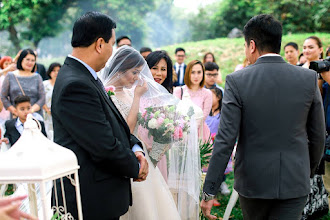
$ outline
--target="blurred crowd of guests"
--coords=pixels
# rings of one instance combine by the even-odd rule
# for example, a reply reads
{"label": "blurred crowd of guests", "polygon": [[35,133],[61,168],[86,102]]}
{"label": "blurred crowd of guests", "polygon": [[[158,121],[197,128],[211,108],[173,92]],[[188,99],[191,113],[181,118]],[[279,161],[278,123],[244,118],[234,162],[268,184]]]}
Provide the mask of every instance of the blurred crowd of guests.
{"label": "blurred crowd of guests", "polygon": [[[49,139],[53,141],[53,133],[51,113],[51,102],[53,89],[57,75],[61,67],[60,63],[51,63],[46,71],[44,65],[38,63],[37,52],[30,49],[23,49],[13,58],[6,56],[0,58],[0,88],[1,94],[0,111],[0,122],[3,131],[1,140],[6,143],[14,145],[12,138],[14,132],[19,137],[23,129],[19,127],[25,122],[27,113],[33,113],[36,119],[44,122],[45,134]],[[224,95],[224,90],[221,86],[224,82],[217,60],[222,59],[209,52],[205,53],[202,61],[194,60],[186,64],[186,49],[177,47],[175,51],[174,64],[166,51],[160,50],[153,51],[147,47],[141,47],[140,52],[145,59],[156,82],[164,86],[167,90],[181,100],[185,93],[189,94],[191,101],[203,110],[203,133],[201,139],[205,141],[209,140],[210,135],[217,133],[221,116],[222,99]],[[310,62],[323,59],[323,46],[321,40],[314,35],[304,40],[302,54],[297,44],[293,42],[288,43],[283,47],[286,61],[291,64],[302,66],[302,68],[309,68]],[[322,215],[328,212],[328,207],[317,207],[317,198],[327,196],[327,191],[330,191],[330,163],[323,160],[319,170],[319,175],[315,180],[311,180],[312,187],[319,189],[311,192],[306,207],[311,207],[312,202],[315,208],[306,208],[304,212],[305,220],[310,216]],[[320,90],[324,100],[329,96],[330,86],[330,79],[320,76],[319,83]],[[232,171],[232,162],[230,162],[224,175],[223,182],[220,187],[219,192],[226,195],[231,192],[225,182],[225,175]],[[132,40],[127,36],[120,36],[116,42],[118,48],[124,45],[132,46]],[[235,71],[247,67],[249,63],[246,58],[243,63],[236,66]],[[165,158],[159,165],[161,170],[166,170]],[[330,132],[330,120],[326,124],[327,131]],[[330,108],[326,108],[326,116],[330,116]],[[330,56],[330,49],[327,48],[325,56]],[[161,171],[166,180],[166,171]],[[321,174],[324,178],[322,181]]]}

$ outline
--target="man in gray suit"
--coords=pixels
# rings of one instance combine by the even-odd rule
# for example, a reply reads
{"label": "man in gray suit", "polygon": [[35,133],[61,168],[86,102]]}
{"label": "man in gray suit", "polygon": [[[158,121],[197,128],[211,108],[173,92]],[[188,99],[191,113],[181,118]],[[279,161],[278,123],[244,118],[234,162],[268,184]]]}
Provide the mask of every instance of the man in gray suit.
{"label": "man in gray suit", "polygon": [[320,92],[317,85],[317,74],[313,71],[288,64],[279,56],[282,34],[282,25],[270,15],[259,15],[252,18],[244,27],[246,57],[252,65],[227,76],[220,124],[203,190],[202,210],[205,216],[210,219],[217,218],[209,213],[213,204],[213,198],[216,194],[222,181],[222,177],[235,144],[238,139],[235,164],[235,183],[234,187],[239,194],[240,203],[244,219],[262,220],[267,219],[300,219],[308,195],[310,191],[310,179],[314,174],[324,150],[325,128],[323,108]]}

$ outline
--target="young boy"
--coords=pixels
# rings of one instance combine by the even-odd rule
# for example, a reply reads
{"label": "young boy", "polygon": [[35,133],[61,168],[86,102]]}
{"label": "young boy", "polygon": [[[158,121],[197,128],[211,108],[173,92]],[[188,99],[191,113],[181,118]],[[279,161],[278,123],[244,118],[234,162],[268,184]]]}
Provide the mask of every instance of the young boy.
{"label": "young boy", "polygon": [[216,63],[212,62],[208,62],[204,64],[205,70],[205,85],[204,87],[208,89],[219,88],[223,93],[223,88],[216,84],[216,82],[218,75],[219,67]]}
{"label": "young boy", "polygon": [[[30,98],[27,96],[19,96],[15,98],[14,102],[16,110],[17,118],[5,121],[5,127],[6,131],[2,140],[1,138],[1,142],[5,142],[7,144],[14,145],[16,142],[20,137],[24,129],[24,124],[27,118],[27,114],[31,113],[31,107]],[[42,120],[42,117],[38,114],[33,112],[33,116],[38,119],[42,127],[42,133],[47,137],[44,124],[41,120]]]}

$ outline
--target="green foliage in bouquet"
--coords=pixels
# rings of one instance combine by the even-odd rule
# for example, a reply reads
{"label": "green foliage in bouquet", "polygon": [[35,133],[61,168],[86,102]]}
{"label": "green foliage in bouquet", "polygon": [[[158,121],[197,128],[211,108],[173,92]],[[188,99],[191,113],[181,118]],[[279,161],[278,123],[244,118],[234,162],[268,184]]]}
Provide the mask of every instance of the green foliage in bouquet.
{"label": "green foliage in bouquet", "polygon": [[161,144],[168,144],[174,141],[181,141],[187,133],[189,129],[189,122],[190,118],[189,116],[185,116],[176,111],[176,105],[168,105],[170,106],[154,107],[149,107],[145,109],[142,113],[140,111],[138,114],[138,124],[140,125],[148,130],[148,136],[150,137],[152,136],[154,141]]}
{"label": "green foliage in bouquet", "polygon": [[208,140],[203,142],[202,140],[199,141],[200,151],[201,164],[201,168],[208,165],[211,157],[213,142],[211,136],[210,136]]}

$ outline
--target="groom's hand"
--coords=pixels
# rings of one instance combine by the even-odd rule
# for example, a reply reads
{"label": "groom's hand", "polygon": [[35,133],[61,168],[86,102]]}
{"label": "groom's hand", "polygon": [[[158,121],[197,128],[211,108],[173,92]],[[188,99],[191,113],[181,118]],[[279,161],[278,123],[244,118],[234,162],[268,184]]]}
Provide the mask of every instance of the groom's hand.
{"label": "groom's hand", "polygon": [[213,206],[214,200],[210,200],[208,201],[202,200],[200,205],[202,210],[203,215],[208,219],[210,220],[215,219],[217,219],[217,217],[211,214],[211,210]]}
{"label": "groom's hand", "polygon": [[139,172],[138,179],[137,179],[134,181],[140,182],[144,181],[144,179],[145,181],[149,171],[148,164],[148,163],[142,152],[138,151],[136,152],[135,153],[135,154],[140,164],[140,168]]}

